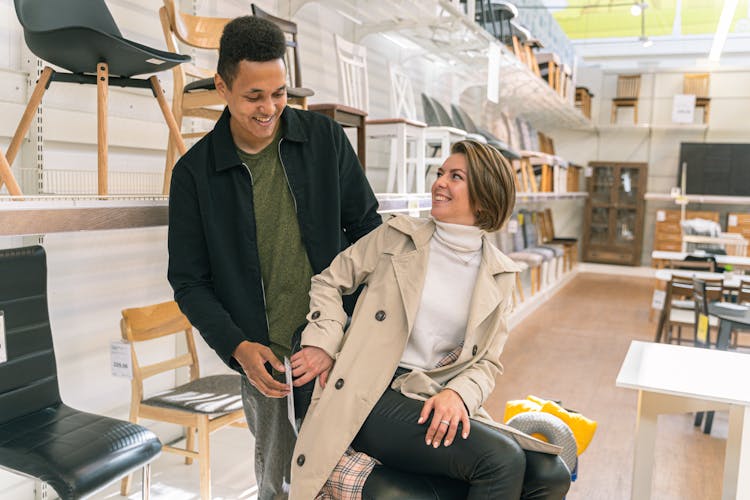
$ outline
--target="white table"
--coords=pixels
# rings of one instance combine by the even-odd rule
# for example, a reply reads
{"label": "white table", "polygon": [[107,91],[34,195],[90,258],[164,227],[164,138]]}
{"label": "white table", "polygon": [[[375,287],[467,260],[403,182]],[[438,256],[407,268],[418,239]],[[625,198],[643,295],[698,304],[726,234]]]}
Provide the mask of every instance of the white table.
{"label": "white table", "polygon": [[[716,263],[722,266],[727,264],[732,265],[734,269],[750,269],[750,257],[727,255],[702,254],[701,257],[712,256],[715,258]],[[681,252],[661,251],[656,250],[652,252],[652,259],[657,260],[680,261],[685,259],[689,255],[699,255],[694,253]]]}
{"label": "white table", "polygon": [[638,405],[631,500],[647,500],[651,498],[651,490],[658,414],[664,414],[716,410],[729,412],[729,427],[724,468],[722,500],[750,499],[750,382],[750,356],[740,353],[637,341],[633,341],[624,360],[616,381],[616,386],[638,390]]}
{"label": "white table", "polygon": [[666,269],[658,269],[655,274],[655,279],[662,281],[669,281],[673,275],[676,276],[689,278],[710,279],[722,279],[725,288],[735,289],[739,287],[741,282],[741,278],[739,275],[732,273],[730,278],[728,275],[720,273],[714,273],[703,271],[680,270]]}

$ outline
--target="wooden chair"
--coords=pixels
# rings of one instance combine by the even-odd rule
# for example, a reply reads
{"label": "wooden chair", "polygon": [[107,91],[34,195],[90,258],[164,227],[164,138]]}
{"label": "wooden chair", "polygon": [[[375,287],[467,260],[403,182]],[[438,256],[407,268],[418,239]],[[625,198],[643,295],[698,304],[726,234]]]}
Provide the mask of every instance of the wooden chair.
{"label": "wooden chair", "polygon": [[546,81],[551,88],[556,92],[559,92],[559,87],[561,67],[561,61],[558,55],[554,53],[538,53],[536,58],[539,68],[541,78]]}
{"label": "wooden chair", "polygon": [[617,112],[620,107],[632,107],[634,111],[634,116],[633,123],[638,124],[638,101],[640,90],[641,74],[636,75],[618,75],[617,88],[617,94],[612,100],[611,123],[616,123],[617,119]]}
{"label": "wooden chair", "polygon": [[[682,344],[682,328],[694,329],[695,323],[695,311],[693,278],[674,274],[667,285],[665,301],[660,318],[655,339],[656,343],[662,341],[672,344],[673,338],[673,329],[677,327],[677,335],[676,340],[678,344]],[[720,300],[723,295],[723,279],[705,279],[707,289],[711,292],[708,300]],[[710,329],[718,329],[718,319],[712,316],[709,320]]]}
{"label": "wooden chair", "polygon": [[[185,117],[216,121],[222,113],[225,102],[216,90],[214,84],[215,66],[208,67],[190,63],[173,68],[173,96],[172,111],[179,128]],[[164,5],[159,12],[161,23],[167,46],[172,51],[179,52],[178,41],[214,62],[218,54],[220,40],[224,27],[232,18],[200,16],[190,14],[180,11],[175,0],[163,0]],[[287,51],[285,59],[287,70],[287,90],[289,105],[305,108],[307,97],[314,95],[312,91],[302,87],[298,51],[296,24],[273,16],[252,5],[254,15],[272,21],[285,33],[287,40]],[[175,150],[171,143],[167,152],[167,162],[163,192],[168,194],[171,171],[176,161]],[[202,137],[207,131],[181,133],[184,139],[193,139]]]}
{"label": "wooden chair", "polygon": [[577,250],[578,242],[578,238],[560,238],[555,236],[554,225],[553,226],[552,212],[550,208],[546,208],[540,213],[545,243],[563,245],[565,253],[565,267],[568,272],[574,267],[578,260]]}
{"label": "wooden chair", "polygon": [[585,87],[576,87],[575,92],[575,106],[580,109],[583,115],[590,119],[591,119],[591,100],[594,95]]}
{"label": "wooden chair", "polygon": [[[163,450],[185,456],[187,465],[197,458],[200,468],[200,493],[203,500],[211,499],[210,468],[210,446],[209,433],[235,423],[245,426],[242,402],[240,376],[235,374],[200,377],[198,357],[193,337],[192,326],[173,301],[148,306],[124,309],[122,313],[121,326],[122,338],[130,344],[133,369],[130,421],[136,423],[141,419],[157,420],[186,427],[186,447],[163,446]],[[187,353],[144,366],[139,363],[136,347],[138,343],[171,336],[185,335]],[[190,381],[174,388],[148,397],[144,395],[144,379],[170,371],[174,371],[183,367],[188,368]],[[128,495],[130,476],[122,480],[121,492],[124,497]],[[197,430],[197,450],[194,444]]]}
{"label": "wooden chair", "polygon": [[709,85],[710,73],[699,73],[697,74],[685,74],[683,78],[683,94],[689,94],[696,96],[695,108],[703,108],[703,124],[709,124],[710,108]]}

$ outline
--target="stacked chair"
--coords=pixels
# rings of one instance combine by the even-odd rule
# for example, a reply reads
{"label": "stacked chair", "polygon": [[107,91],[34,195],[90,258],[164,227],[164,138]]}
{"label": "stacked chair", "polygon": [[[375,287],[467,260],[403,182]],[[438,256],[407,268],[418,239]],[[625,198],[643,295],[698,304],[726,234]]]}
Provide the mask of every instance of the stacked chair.
{"label": "stacked chair", "polygon": [[21,191],[10,170],[12,164],[45,93],[51,83],[58,82],[97,85],[98,195],[108,195],[108,161],[107,106],[110,86],[149,90],[157,100],[170,133],[172,145],[182,155],[185,151],[185,147],[156,75],[147,78],[133,78],[137,75],[152,74],[172,68],[190,60],[189,56],[158,50],[124,38],[103,0],[57,0],[53,3],[42,0],[14,0],[16,13],[24,32],[24,38],[29,48],[36,56],[66,71],[57,70],[48,65],[44,68],[9,146],[6,156],[0,160],[0,181],[7,183],[11,195],[21,196]]}

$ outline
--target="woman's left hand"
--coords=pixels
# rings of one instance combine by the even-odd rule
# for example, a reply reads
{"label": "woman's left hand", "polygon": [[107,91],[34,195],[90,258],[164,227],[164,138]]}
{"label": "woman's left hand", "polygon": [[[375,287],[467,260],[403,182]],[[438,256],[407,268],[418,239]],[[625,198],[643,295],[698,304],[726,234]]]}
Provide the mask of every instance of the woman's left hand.
{"label": "woman's left hand", "polygon": [[445,389],[436,395],[431,397],[424,404],[418,422],[421,424],[426,422],[431,412],[433,413],[431,422],[426,434],[426,444],[435,448],[439,447],[442,441],[445,446],[449,446],[453,441],[457,433],[459,423],[462,423],[462,436],[464,440],[469,436],[470,424],[468,412],[460,395],[451,389]]}

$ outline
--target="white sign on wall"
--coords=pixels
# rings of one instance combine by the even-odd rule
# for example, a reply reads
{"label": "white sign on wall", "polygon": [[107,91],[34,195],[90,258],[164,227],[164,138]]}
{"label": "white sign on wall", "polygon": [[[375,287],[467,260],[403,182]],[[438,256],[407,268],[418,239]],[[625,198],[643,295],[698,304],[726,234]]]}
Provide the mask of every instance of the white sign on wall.
{"label": "white sign on wall", "polygon": [[499,85],[500,69],[501,49],[499,44],[495,43],[489,44],[488,63],[487,97],[487,99],[494,103],[499,103]]}
{"label": "white sign on wall", "polygon": [[673,123],[693,123],[694,119],[696,96],[691,94],[676,94],[673,99],[672,120]]}

